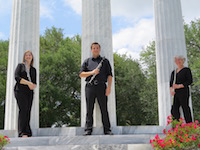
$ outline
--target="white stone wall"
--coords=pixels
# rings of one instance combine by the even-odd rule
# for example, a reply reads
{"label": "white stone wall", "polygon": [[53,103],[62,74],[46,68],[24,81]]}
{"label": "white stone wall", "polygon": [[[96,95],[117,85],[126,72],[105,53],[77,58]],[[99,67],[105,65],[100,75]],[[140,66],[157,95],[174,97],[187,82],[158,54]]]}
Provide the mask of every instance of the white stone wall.
{"label": "white stone wall", "polygon": [[18,109],[13,89],[15,84],[14,73],[17,64],[22,62],[24,52],[29,49],[33,52],[34,58],[34,66],[37,70],[37,87],[35,91],[32,110],[31,117],[31,128],[34,129],[39,128],[39,35],[39,12],[40,0],[13,0],[12,5],[12,9],[11,28],[10,32],[9,53],[8,59],[7,82],[6,96],[5,119],[5,127],[4,125],[5,130],[16,130],[17,128],[18,113]]}
{"label": "white stone wall", "polygon": [[[156,40],[156,51],[157,77],[158,95],[159,117],[159,125],[164,126],[167,124],[167,116],[171,114],[170,112],[171,108],[172,100],[170,95],[169,86],[170,76],[171,72],[175,69],[174,56],[178,55],[182,55],[186,57],[187,60],[187,58],[186,46],[185,39],[183,21],[182,15],[181,4],[180,0],[154,0],[154,12],[155,18]],[[185,65],[187,66],[187,61]],[[190,101],[190,106],[191,104],[191,99]]]}
{"label": "white stone wall", "polygon": [[[111,7],[110,0],[83,0],[82,3],[82,59],[82,63],[87,58],[92,56],[90,47],[91,43],[96,42],[100,43],[101,47],[101,56],[105,56],[110,61],[113,71],[113,76],[114,74],[113,56],[112,37],[111,16]],[[108,99],[108,109],[110,118],[111,126],[116,126],[116,111],[115,92],[114,79],[113,77],[112,89],[111,93]],[[81,84],[81,126],[83,127],[85,126],[86,112],[85,89],[85,79],[82,79]],[[95,106],[94,115],[94,126],[102,126],[101,119],[101,115],[98,104],[96,102]]]}

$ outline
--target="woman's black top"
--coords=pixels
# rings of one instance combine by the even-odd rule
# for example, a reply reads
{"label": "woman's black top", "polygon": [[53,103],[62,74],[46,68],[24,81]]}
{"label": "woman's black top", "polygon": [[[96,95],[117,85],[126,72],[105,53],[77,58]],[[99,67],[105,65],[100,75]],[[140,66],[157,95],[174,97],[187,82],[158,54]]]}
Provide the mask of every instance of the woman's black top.
{"label": "woman's black top", "polygon": [[[25,64],[22,63],[18,64],[18,65],[15,71],[15,76],[16,84],[14,88],[14,91],[18,91],[29,92],[34,90],[30,90],[28,86],[29,85],[26,85],[20,84],[20,81],[23,77],[23,79],[28,80],[27,74],[26,71]],[[37,73],[36,75],[36,70],[32,65],[30,68],[30,72],[31,82],[35,84],[38,84],[36,83],[36,79]]]}
{"label": "woman's black top", "polygon": [[[175,84],[183,84],[184,86],[184,88],[178,89],[175,90],[176,93],[185,92],[189,91],[189,85],[191,85],[193,81],[191,70],[188,68],[186,67],[182,69],[176,74],[176,80]],[[174,76],[174,72],[175,72],[174,70],[171,74],[170,85],[171,88],[173,86]]]}

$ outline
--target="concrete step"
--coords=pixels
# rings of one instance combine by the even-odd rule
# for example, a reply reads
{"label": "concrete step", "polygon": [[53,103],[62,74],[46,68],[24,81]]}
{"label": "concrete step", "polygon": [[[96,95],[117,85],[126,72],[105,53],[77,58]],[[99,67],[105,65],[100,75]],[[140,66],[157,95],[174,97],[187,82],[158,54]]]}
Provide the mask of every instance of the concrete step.
{"label": "concrete step", "polygon": [[81,136],[54,136],[42,137],[20,138],[12,138],[10,139],[11,143],[7,146],[5,150],[26,150],[24,149],[31,150],[58,150],[56,149],[62,150],[66,149],[72,150],[70,149],[77,150],[109,150],[140,150],[148,150],[152,149],[150,143],[149,145],[149,140],[153,138],[154,136],[155,135],[147,134],[137,134],[135,135],[113,135],[111,136],[107,135],[103,135]]}
{"label": "concrete step", "polygon": [[116,145],[112,144],[114,145],[65,145],[49,146],[45,146],[25,147],[8,147],[4,149],[6,150],[153,150],[153,149],[150,144],[119,144],[121,145],[114,144]]}
{"label": "concrete step", "polygon": [[[54,136],[78,136],[83,134],[84,132],[84,128],[80,127],[64,127],[62,128],[44,128],[34,129],[32,130],[33,136]],[[116,135],[142,134],[158,134],[156,133],[162,134],[164,127],[160,126],[119,126],[115,127],[112,127],[112,132]],[[10,138],[11,137],[17,137],[17,131],[15,130],[0,130],[0,133],[4,135],[6,135]],[[101,127],[94,127],[93,130],[93,135],[102,135],[103,133],[103,128]]]}

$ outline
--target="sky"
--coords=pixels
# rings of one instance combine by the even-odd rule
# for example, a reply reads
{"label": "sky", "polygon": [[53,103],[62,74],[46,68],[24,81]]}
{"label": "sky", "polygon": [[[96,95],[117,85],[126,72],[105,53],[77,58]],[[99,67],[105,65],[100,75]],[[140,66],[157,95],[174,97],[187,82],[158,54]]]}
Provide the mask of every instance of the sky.
{"label": "sky", "polygon": [[[141,51],[143,47],[146,47],[149,43],[155,39],[155,32],[153,12],[153,0],[111,0],[112,23],[113,43],[113,51],[121,54],[125,54],[131,55],[134,59],[138,59]],[[65,36],[73,37],[74,35],[79,34],[81,35],[81,17],[82,7],[81,0],[40,0],[40,35],[44,34],[45,29],[53,26],[64,29]],[[11,20],[12,0],[0,0],[0,39],[5,40],[9,39],[10,26]],[[200,10],[199,8],[200,4],[200,0],[181,0],[183,16],[186,23],[190,23],[190,21],[196,19],[200,18]]]}

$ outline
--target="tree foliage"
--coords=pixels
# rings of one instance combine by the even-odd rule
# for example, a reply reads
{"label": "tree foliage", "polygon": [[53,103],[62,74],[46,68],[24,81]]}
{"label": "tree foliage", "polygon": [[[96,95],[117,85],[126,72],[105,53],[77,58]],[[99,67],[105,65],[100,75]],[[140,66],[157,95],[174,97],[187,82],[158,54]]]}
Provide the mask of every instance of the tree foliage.
{"label": "tree foliage", "polygon": [[156,66],[156,61],[155,46],[155,42],[153,41],[145,48],[147,49],[143,49],[140,55],[140,60],[143,66],[143,72],[146,78],[145,79],[145,85],[140,95],[142,103],[142,108],[144,120],[143,119],[143,124],[158,124],[158,108],[157,89],[157,85]]}
{"label": "tree foliage", "polygon": [[40,100],[40,127],[48,127],[53,124],[57,126],[67,125],[68,126],[78,126],[80,123],[80,80],[78,76],[81,60],[81,41],[79,35],[72,38],[64,38],[63,32],[61,29],[57,29],[53,27],[52,29],[47,29],[44,35],[40,39]]}
{"label": "tree foliage", "polygon": [[193,21],[189,24],[185,24],[185,30],[186,42],[186,46],[188,54],[188,59],[189,67],[191,68],[193,76],[192,96],[193,103],[194,117],[195,119],[199,119],[200,121],[200,101],[199,103],[200,97],[200,19]]}
{"label": "tree foliage", "polygon": [[8,48],[9,42],[7,41],[0,41],[0,128],[3,128],[4,122],[4,115],[5,109],[4,111],[5,103],[6,87],[6,79],[7,69],[8,53]]}
{"label": "tree foliage", "polygon": [[[45,33],[40,38],[40,127],[63,126],[80,126],[80,103],[81,101],[79,72],[81,63],[81,38],[77,35],[71,38],[64,36],[63,31],[64,30],[53,27],[50,29],[46,29]],[[117,117],[118,125],[135,125],[158,124],[158,113],[157,90],[155,44],[153,40],[147,47],[143,49],[140,55],[140,61],[133,60],[132,58],[125,55],[114,54],[115,87],[116,91]],[[188,55],[188,62],[193,74],[194,84],[192,87],[192,92],[194,115],[195,119],[200,119],[200,105],[199,101],[200,97],[200,37],[200,20],[195,20],[189,24],[185,24],[185,29],[186,43]],[[0,113],[1,111],[0,120],[0,128],[3,128],[5,98],[6,88],[6,79],[8,55],[8,41],[0,41]]]}
{"label": "tree foliage", "polygon": [[114,54],[115,77],[115,82],[117,109],[117,117],[118,125],[136,125],[141,124],[142,121],[144,116],[143,115],[140,96],[140,93],[143,87],[144,87],[145,79],[144,75],[141,70],[141,67],[138,62],[124,55],[121,56],[117,54]]}

